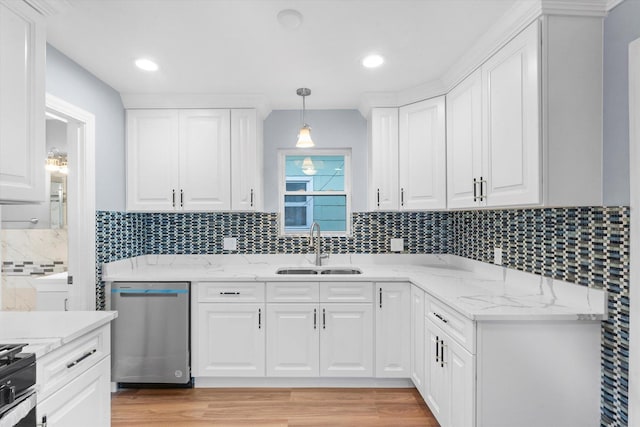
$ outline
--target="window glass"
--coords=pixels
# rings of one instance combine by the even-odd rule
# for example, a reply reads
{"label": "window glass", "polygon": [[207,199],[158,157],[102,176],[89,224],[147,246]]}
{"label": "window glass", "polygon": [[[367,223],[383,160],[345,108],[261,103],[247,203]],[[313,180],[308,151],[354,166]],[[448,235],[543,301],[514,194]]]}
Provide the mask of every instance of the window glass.
{"label": "window glass", "polygon": [[318,223],[323,233],[344,234],[349,230],[348,217],[348,180],[346,175],[348,168],[349,155],[345,154],[335,155],[323,155],[308,153],[300,154],[284,154],[284,170],[280,172],[284,174],[283,209],[281,213],[284,219],[283,233],[300,233],[307,232],[314,221]]}

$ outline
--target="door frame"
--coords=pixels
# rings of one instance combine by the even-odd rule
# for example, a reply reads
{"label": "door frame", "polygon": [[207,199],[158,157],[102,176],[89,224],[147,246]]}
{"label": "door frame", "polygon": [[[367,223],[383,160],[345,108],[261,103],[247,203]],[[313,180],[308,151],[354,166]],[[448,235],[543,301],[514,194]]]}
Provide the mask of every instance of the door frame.
{"label": "door frame", "polygon": [[[630,168],[630,276],[629,291],[630,295],[640,294],[640,169],[636,166],[640,164],[640,38],[629,44],[629,146]],[[640,424],[640,362],[639,358],[640,354],[640,297],[630,298],[629,375],[629,396],[628,403],[629,425]]]}
{"label": "door frame", "polygon": [[68,249],[68,257],[71,268],[70,274],[73,279],[73,283],[69,288],[69,310],[96,310],[95,273],[96,256],[95,251],[95,115],[48,93],[46,93],[46,110],[69,120],[68,127],[77,126],[75,136],[69,131],[68,141],[70,146],[69,154],[74,165],[69,174],[68,181],[69,190],[75,190],[77,201],[75,208],[67,207],[69,222],[75,224],[74,228],[75,232],[69,232]]}

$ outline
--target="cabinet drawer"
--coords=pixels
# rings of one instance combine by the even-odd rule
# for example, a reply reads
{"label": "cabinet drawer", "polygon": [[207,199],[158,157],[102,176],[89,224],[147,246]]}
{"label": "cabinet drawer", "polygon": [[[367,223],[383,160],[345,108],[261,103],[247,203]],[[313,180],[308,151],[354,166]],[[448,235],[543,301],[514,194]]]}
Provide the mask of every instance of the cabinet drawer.
{"label": "cabinet drawer", "polygon": [[268,282],[266,285],[266,296],[267,302],[319,302],[319,282]]}
{"label": "cabinet drawer", "polygon": [[261,282],[202,282],[197,284],[198,290],[198,302],[264,302],[265,298],[265,284]]}
{"label": "cabinet drawer", "polygon": [[39,386],[38,400],[42,401],[51,394],[73,380],[93,366],[99,361],[110,354],[110,325],[106,325],[78,338],[47,354],[37,361],[37,382]]}
{"label": "cabinet drawer", "polygon": [[319,286],[320,288],[320,302],[373,302],[373,282],[321,282]]}
{"label": "cabinet drawer", "polygon": [[471,320],[467,318],[445,304],[428,295],[426,299],[425,313],[426,317],[441,328],[444,332],[448,334],[472,354],[475,354],[475,323]]}

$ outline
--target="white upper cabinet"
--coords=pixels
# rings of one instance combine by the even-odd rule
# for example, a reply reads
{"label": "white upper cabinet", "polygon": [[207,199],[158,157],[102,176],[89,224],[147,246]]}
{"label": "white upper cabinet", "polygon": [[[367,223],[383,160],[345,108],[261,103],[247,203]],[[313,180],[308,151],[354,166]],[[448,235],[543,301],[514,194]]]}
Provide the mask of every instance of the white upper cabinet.
{"label": "white upper cabinet", "polygon": [[483,164],[484,174],[481,178],[482,196],[489,206],[539,204],[541,200],[541,161],[539,95],[540,90],[539,77],[539,24],[535,22],[500,50],[482,66],[484,126],[485,155]]}
{"label": "white upper cabinet", "polygon": [[447,204],[449,208],[473,207],[478,204],[478,192],[477,181],[482,175],[482,114],[481,91],[482,86],[481,71],[479,69],[447,94],[447,193]]}
{"label": "white upper cabinet", "polygon": [[128,110],[127,116],[127,210],[167,211],[175,209],[180,190],[178,165],[179,147],[178,143],[179,133],[179,123],[177,110]]}
{"label": "white upper cabinet", "polygon": [[260,209],[262,198],[262,150],[261,139],[257,137],[257,130],[256,109],[232,109],[231,114],[231,196],[232,210],[245,211],[254,211]]}
{"label": "white upper cabinet", "polygon": [[369,169],[369,209],[381,211],[442,209],[446,207],[446,164],[445,109],[444,97],[438,97],[399,108],[373,108],[370,122]]}
{"label": "white upper cabinet", "polygon": [[440,209],[446,208],[446,175],[445,120],[445,97],[438,97],[399,108],[399,168],[400,210],[417,210]]}
{"label": "white upper cabinet", "polygon": [[188,211],[217,211],[230,209],[230,110],[180,110],[179,115],[179,165],[179,208]]}
{"label": "white upper cabinet", "polygon": [[127,110],[127,209],[133,211],[206,211],[257,210],[261,189],[261,170],[262,152],[257,135],[256,110],[203,109]]}
{"label": "white upper cabinet", "polygon": [[530,25],[493,55],[477,70],[447,94],[447,196],[449,208],[513,206],[588,206],[602,204],[602,20],[567,16],[545,16]]}
{"label": "white upper cabinet", "polygon": [[369,209],[382,211],[397,210],[399,206],[398,189],[398,108],[373,108],[370,123],[369,178]]}
{"label": "white upper cabinet", "polygon": [[44,18],[26,3],[14,0],[0,0],[0,203],[19,203],[42,202],[45,198],[45,183],[44,164],[46,156],[45,147],[45,37]]}

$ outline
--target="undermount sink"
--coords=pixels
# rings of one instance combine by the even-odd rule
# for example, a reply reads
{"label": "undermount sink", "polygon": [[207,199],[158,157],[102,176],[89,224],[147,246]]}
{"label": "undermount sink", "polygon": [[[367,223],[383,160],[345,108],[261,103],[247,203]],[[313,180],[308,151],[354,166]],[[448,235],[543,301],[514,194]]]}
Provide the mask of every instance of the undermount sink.
{"label": "undermount sink", "polygon": [[320,271],[320,274],[327,275],[340,275],[340,274],[344,275],[361,274],[361,270],[353,268],[329,268]]}
{"label": "undermount sink", "polygon": [[347,275],[360,274],[363,272],[359,269],[353,268],[327,268],[321,269],[293,267],[294,268],[284,267],[286,268],[281,268],[276,271],[276,274],[283,275],[313,275],[317,274],[326,275]]}
{"label": "undermount sink", "polygon": [[306,268],[281,268],[276,271],[276,274],[286,275],[291,274],[303,275],[314,274],[319,274],[318,270]]}

